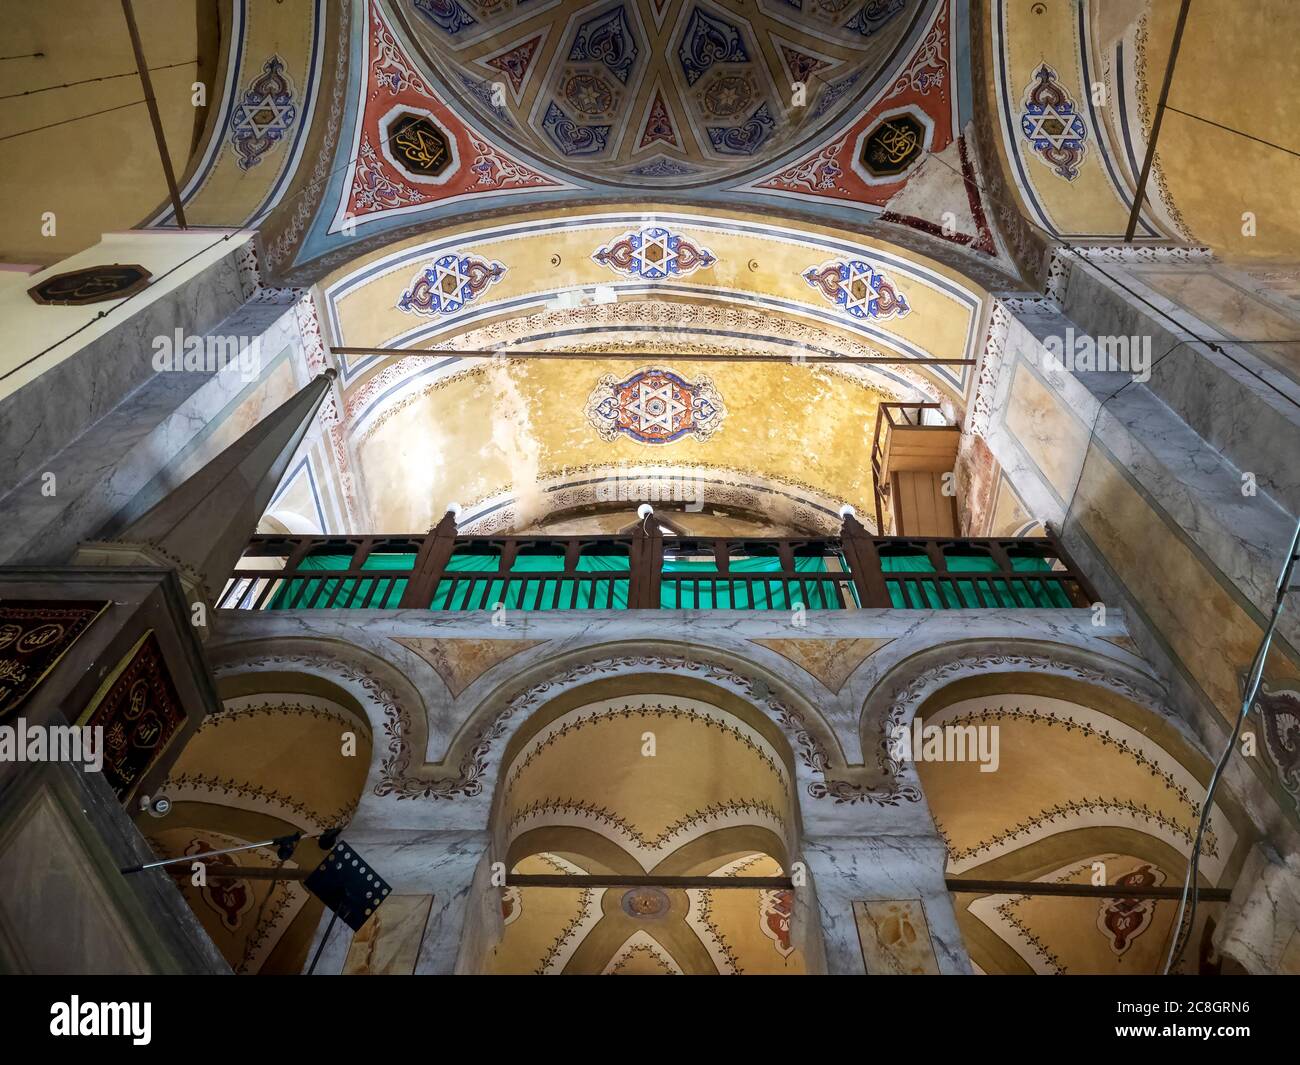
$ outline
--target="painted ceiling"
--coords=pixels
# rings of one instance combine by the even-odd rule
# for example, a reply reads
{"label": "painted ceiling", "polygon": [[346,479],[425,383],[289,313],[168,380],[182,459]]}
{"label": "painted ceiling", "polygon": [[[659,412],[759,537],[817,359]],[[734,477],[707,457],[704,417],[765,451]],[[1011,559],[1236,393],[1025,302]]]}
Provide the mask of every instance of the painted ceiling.
{"label": "painted ceiling", "polygon": [[[259,225],[269,276],[300,285],[367,249],[463,214],[578,200],[609,200],[689,190],[693,203],[805,212],[852,225],[887,223],[979,253],[957,256],[972,270],[1006,270],[988,219],[1013,206],[990,200],[989,165],[1007,174],[994,189],[1046,234],[1114,240],[1127,216],[1175,20],[1177,0],[1114,4],[1019,0],[758,0],[364,0],[356,5],[294,0],[267,5],[218,0],[217,17],[177,22],[173,5],[145,3],[140,21],[189,220],[207,226]],[[1263,0],[1226,22],[1210,7],[1192,9],[1139,238],[1203,241],[1232,259],[1295,259],[1296,164],[1282,130],[1294,101],[1288,46],[1300,12],[1289,0]],[[44,52],[6,65],[11,135],[22,148],[1,179],[8,201],[41,203],[15,219],[55,212],[58,232],[0,231],[0,259],[40,263],[132,221],[172,226],[147,124],[129,104],[131,80],[121,75],[125,32],[97,4],[79,4],[78,35],[52,34],[36,12],[15,26],[16,51]],[[978,96],[994,119],[972,141]],[[207,107],[180,90],[198,80],[207,84]]]}
{"label": "painted ceiling", "polygon": [[544,851],[557,854],[589,873],[711,875],[721,865],[758,850],[785,864],[793,829],[790,820],[792,784],[786,745],[732,699],[695,697],[667,690],[604,698],[570,707],[555,704],[507,756],[496,798],[507,864],[518,872],[518,862]]}
{"label": "painted ceiling", "polygon": [[[986,0],[984,89],[998,122],[997,150],[1026,218],[1048,235],[1071,240],[1123,240],[1181,5],[1175,0],[1120,4],[1026,0]],[[1300,32],[1300,9],[1288,0],[1260,0],[1225,21],[1213,7],[1191,6],[1160,135],[1159,148],[1135,239],[1204,242],[1226,259],[1295,259],[1297,255],[1300,170],[1293,143],[1276,134],[1295,99],[1289,42]]]}
{"label": "painted ceiling", "polygon": [[[371,528],[387,532],[429,528],[453,501],[467,508],[461,527],[483,532],[520,527],[558,510],[607,501],[593,495],[602,478],[655,476],[703,484],[703,503],[764,513],[799,528],[835,531],[843,503],[871,512],[870,466],[863,461],[881,399],[928,398],[960,403],[969,367],[909,365],[924,357],[971,358],[976,352],[982,294],[953,271],[902,255],[889,244],[839,239],[830,231],[786,227],[739,215],[690,214],[647,206],[635,211],[532,215],[409,241],[350,264],[323,282],[322,293],[331,344],[420,349],[406,357],[342,356],[340,365],[350,446],[369,502]],[[591,352],[591,362],[511,360],[511,349]],[[888,356],[902,357],[887,367],[804,363],[806,356]],[[762,365],[693,361],[692,356],[750,353],[781,360]],[[465,359],[457,350],[499,352],[499,359]]]}
{"label": "painted ceiling", "polygon": [[[206,718],[177,761],[162,788],[174,805],[163,823],[142,814],[138,825],[160,857],[181,857],[299,832],[310,836],[331,827],[346,827],[358,803],[371,760],[371,732],[364,710],[353,696],[325,680],[300,674],[224,672],[217,681],[223,710]],[[195,884],[190,862],[171,867],[177,886],[230,965],[238,973],[294,973],[300,971],[322,907],[298,882],[215,878]],[[222,857],[217,864],[262,867],[277,864],[273,851],[260,849]],[[313,840],[305,839],[292,859],[298,866],[314,868],[323,855]]]}
{"label": "painted ceiling", "polygon": [[[553,698],[509,741],[495,800],[498,843],[512,872],[520,874],[646,874],[714,876],[742,882],[747,877],[782,875],[794,846],[791,756],[788,744],[770,720],[732,693],[679,676],[632,676],[593,682]],[[800,973],[806,966],[793,925],[795,901],[793,891],[736,887],[711,889],[507,887],[502,896],[504,934],[487,961],[487,971],[498,973],[639,974]]]}
{"label": "painted ceiling", "polygon": [[[266,226],[266,266],[294,284],[372,248],[463,215],[466,208],[498,212],[565,201],[616,201],[689,191],[691,202],[807,209],[859,223],[878,216],[974,251],[973,268],[992,278],[1002,271],[969,154],[961,142],[961,112],[968,85],[963,6],[947,0],[765,0],[755,5],[716,0],[568,3],[563,0],[489,3],[472,0],[368,0],[340,17],[339,40],[350,40],[348,87],[335,94],[328,121],[336,156],[318,159],[293,211],[279,210]],[[909,186],[916,195],[893,202]]]}
{"label": "painted ceiling", "polygon": [[920,3],[903,0],[687,0],[595,0],[394,0],[386,5],[409,31],[424,66],[438,75],[468,113],[498,136],[527,145],[532,152],[580,180],[595,176],[613,183],[644,186],[647,181],[685,187],[754,171],[856,109],[874,74],[890,60]]}
{"label": "painted ceiling", "polygon": [[[357,464],[371,504],[370,524],[377,530],[396,531],[431,528],[453,502],[463,505],[461,529],[478,532],[518,528],[570,507],[642,498],[637,482],[658,484],[660,499],[761,512],[800,528],[832,531],[845,500],[866,514],[872,491],[869,467],[858,459],[868,449],[878,396],[857,383],[811,368],[698,364],[686,357],[673,360],[671,374],[684,384],[655,389],[644,384],[655,377],[637,364],[501,362],[448,379],[374,421],[356,443]],[[655,424],[655,403],[671,418],[672,395],[699,397],[706,390],[714,395],[717,430],[705,440],[689,434],[668,444],[654,444],[606,427],[618,418],[631,427]],[[604,383],[637,380],[632,389]],[[644,392],[647,415],[637,411]],[[854,438],[859,448],[842,446]]]}
{"label": "painted ceiling", "polygon": [[[793,892],[735,887],[720,889],[515,888],[506,889],[503,899],[504,934],[487,960],[484,971],[494,974],[639,975],[794,975],[806,972],[806,959],[793,934]],[[780,865],[764,853],[743,854],[711,871],[721,877],[772,876],[782,873]],[[585,870],[560,854],[543,852],[519,862],[519,873],[572,875]]]}

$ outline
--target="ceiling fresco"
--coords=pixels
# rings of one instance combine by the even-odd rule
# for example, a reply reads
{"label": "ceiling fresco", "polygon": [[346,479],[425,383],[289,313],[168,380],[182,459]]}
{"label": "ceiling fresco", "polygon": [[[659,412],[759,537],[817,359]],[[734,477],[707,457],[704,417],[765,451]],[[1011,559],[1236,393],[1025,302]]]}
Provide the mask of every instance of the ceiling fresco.
{"label": "ceiling fresco", "polygon": [[[322,297],[331,345],[388,346],[420,350],[404,356],[339,356],[349,441],[370,505],[370,527],[387,531],[429,528],[452,502],[463,505],[462,528],[482,533],[520,527],[563,509],[619,501],[597,497],[608,478],[658,477],[662,499],[674,499],[672,483],[692,485],[691,501],[762,514],[794,527],[834,532],[845,502],[866,515],[872,495],[870,464],[862,462],[881,400],[926,398],[960,405],[970,367],[911,364],[927,357],[974,358],[981,324],[983,294],[959,274],[879,242],[847,241],[827,231],[781,226],[748,217],[692,214],[646,207],[638,211],[534,215],[407,242],[350,264],[324,281]],[[584,362],[510,359],[511,348],[592,353]],[[899,362],[873,366],[804,362],[812,357],[891,355]],[[692,355],[762,354],[779,361],[757,364],[693,361]],[[458,357],[457,350],[499,352],[493,359]],[[848,435],[863,447],[831,446]]]}
{"label": "ceiling fresco", "polygon": [[[987,65],[984,90],[997,113],[999,154],[1027,219],[1047,234],[1066,239],[1123,239],[1145,153],[1180,5],[1176,0],[1123,4],[986,0]],[[1300,31],[1300,10],[1288,0],[1260,0],[1229,21],[1195,5],[1190,9],[1136,240],[1186,241],[1206,243],[1226,259],[1293,259],[1297,236],[1295,195],[1300,165],[1285,139],[1270,134],[1290,103],[1278,87],[1288,83],[1292,55],[1284,43]]]}
{"label": "ceiling fresco", "polygon": [[923,4],[916,0],[760,0],[757,4],[722,0],[628,0],[499,2],[495,0],[396,0],[387,4],[415,41],[423,66],[435,72],[473,117],[498,135],[526,144],[534,154],[575,177],[636,186],[652,182],[684,187],[712,182],[755,170],[854,111],[879,70],[889,63]]}
{"label": "ceiling fresco", "polygon": [[[605,379],[637,375],[633,364],[594,361],[582,364],[504,361],[456,375],[390,406],[354,438],[357,463],[371,503],[370,526],[379,531],[431,528],[453,502],[462,505],[461,529],[478,532],[517,528],[570,507],[641,498],[639,482],[655,483],[665,504],[718,506],[760,512],[801,528],[835,528],[845,500],[865,514],[872,496],[870,466],[864,462],[880,396],[856,382],[812,368],[692,363],[688,356],[672,361],[672,373],[698,386],[704,381],[726,406],[712,409],[721,426],[704,440],[689,434],[669,443],[648,443],[622,431],[605,440],[608,421],[599,408],[612,402]],[[670,403],[652,398],[642,415],[634,393],[613,417],[633,426],[656,423],[655,402],[671,415]],[[845,439],[858,439],[861,448],[844,447]]]}
{"label": "ceiling fresco", "polygon": [[[647,676],[595,682],[543,704],[507,745],[495,798],[497,842],[513,874],[625,874],[704,875],[739,880],[783,875],[795,847],[790,746],[773,723],[742,700],[715,686]],[[636,974],[795,973],[806,971],[794,926],[794,892],[776,889],[547,888],[514,886],[502,893],[504,934],[487,961],[486,971],[500,973]]]}
{"label": "ceiling fresco", "polygon": [[[744,888],[692,889],[545,888],[519,887],[506,889],[503,899],[504,934],[486,961],[485,971],[492,974],[641,975],[797,975],[808,971],[805,955],[793,936],[793,892]],[[775,876],[783,872],[779,864],[763,853],[751,853],[733,859],[711,871],[720,877]],[[520,861],[517,873],[573,875],[587,870],[559,854],[543,852]]]}
{"label": "ceiling fresco", "polygon": [[772,729],[732,707],[682,695],[648,693],[603,699],[541,716],[507,754],[496,799],[508,866],[543,850],[561,855],[592,873],[707,875],[726,862],[760,849],[784,865],[791,841],[790,809],[792,782],[784,741],[767,735]]}
{"label": "ceiling fresco", "polygon": [[[967,937],[980,945],[971,952],[983,972],[1031,973],[1048,975],[1089,974],[1139,975],[1160,972],[1168,951],[1177,902],[1134,898],[1095,899],[1015,895],[990,895],[973,899],[957,895],[959,920]],[[1180,883],[1181,872],[1137,855],[1108,851],[1090,854],[1049,871],[1037,879],[1053,883],[1094,884],[1103,875],[1107,884],[1142,888]],[[1223,904],[1202,902],[1198,907],[1196,929],[1191,938],[1192,949],[1174,972],[1196,972],[1205,951],[1207,935],[1222,912]]]}
{"label": "ceiling fresco", "polygon": [[318,160],[293,212],[282,211],[267,225],[266,260],[271,273],[296,283],[376,247],[474,210],[498,212],[571,200],[612,202],[680,192],[693,203],[797,207],[860,224],[880,215],[904,228],[904,241],[936,238],[974,251],[973,268],[989,280],[1006,270],[980,198],[978,174],[960,139],[969,84],[964,7],[951,0],[791,0],[610,3],[367,0],[340,21],[351,42],[348,85],[335,91],[326,124],[337,139],[335,158]]}

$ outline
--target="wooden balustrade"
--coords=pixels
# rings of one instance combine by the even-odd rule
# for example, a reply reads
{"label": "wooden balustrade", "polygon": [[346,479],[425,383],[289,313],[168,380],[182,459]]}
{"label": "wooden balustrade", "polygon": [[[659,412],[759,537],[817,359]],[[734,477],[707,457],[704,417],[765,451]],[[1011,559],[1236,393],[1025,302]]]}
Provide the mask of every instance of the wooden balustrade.
{"label": "wooden balustrade", "polygon": [[648,609],[771,610],[1062,608],[1089,606],[1096,596],[1053,538],[947,539],[872,536],[850,515],[836,538],[719,538],[664,536],[659,529],[608,536],[461,536],[449,515],[426,535],[308,536],[255,536],[219,598],[219,608],[262,610],[331,609],[414,609],[443,611]]}

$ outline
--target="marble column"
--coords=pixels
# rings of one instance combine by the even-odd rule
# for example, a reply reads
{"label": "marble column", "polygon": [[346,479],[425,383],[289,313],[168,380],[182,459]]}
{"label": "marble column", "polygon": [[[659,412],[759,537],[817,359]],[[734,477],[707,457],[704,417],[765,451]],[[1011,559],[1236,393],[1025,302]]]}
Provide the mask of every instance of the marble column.
{"label": "marble column", "polygon": [[1231,899],[1214,937],[1215,949],[1239,961],[1252,975],[1277,974],[1300,975],[1300,859],[1293,855],[1284,858],[1265,842],[1253,848],[1240,873]]}
{"label": "marble column", "polygon": [[[945,848],[937,835],[892,835],[826,836],[804,838],[801,857],[810,872],[820,918],[828,974],[835,975],[884,975],[917,967],[944,974],[969,974],[969,956],[957,926],[952,900],[944,885]],[[898,903],[900,911],[911,915],[910,929],[918,934],[916,941],[863,943],[862,936],[872,934],[869,913],[864,913],[865,931],[860,933],[854,904],[867,904],[868,911],[878,911],[881,904]],[[874,953],[879,960],[870,966],[867,959]]]}

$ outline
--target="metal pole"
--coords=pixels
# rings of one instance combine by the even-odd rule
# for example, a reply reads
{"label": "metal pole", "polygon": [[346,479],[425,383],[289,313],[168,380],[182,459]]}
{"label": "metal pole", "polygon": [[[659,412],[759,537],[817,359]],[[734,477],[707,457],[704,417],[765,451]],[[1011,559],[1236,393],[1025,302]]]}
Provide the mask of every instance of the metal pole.
{"label": "metal pole", "polygon": [[303,837],[298,833],[292,835],[225,849],[215,850],[198,854],[160,860],[131,867],[122,868],[118,871],[125,875],[176,863],[189,862],[209,857],[240,852],[258,848],[280,845],[287,842],[296,842]]}
{"label": "metal pole", "polygon": [[730,888],[742,888],[787,890],[793,887],[791,877],[660,876],[648,875],[581,875],[511,874],[506,877],[506,887],[547,887],[570,888],[604,887],[611,888],[649,886],[663,888],[701,889]]}
{"label": "metal pole", "polygon": [[685,362],[723,362],[797,364],[804,363],[860,365],[949,366],[974,366],[977,360],[957,358],[912,358],[881,356],[848,356],[800,354],[790,356],[758,353],[737,353],[733,354],[668,352],[588,352],[512,349],[437,350],[350,346],[331,347],[335,355],[434,358],[530,359],[541,360],[596,360],[644,362],[650,360],[675,360]]}
{"label": "metal pole", "polygon": [[[945,883],[950,892],[985,894],[1090,898],[1129,898],[1167,900],[1174,901],[1180,897],[1180,889],[1174,886],[1126,887],[1114,885],[1096,886],[1085,884],[983,880],[948,878]],[[1231,893],[1231,888],[1202,889],[1201,894],[1207,901],[1227,901]]]}
{"label": "metal pole", "polygon": [[1182,0],[1181,6],[1173,37],[1170,53],[1140,176],[1125,235],[1125,243],[1133,240],[1154,159],[1158,137],[1187,18],[1191,0]]}
{"label": "metal pole", "polygon": [[152,86],[147,63],[145,59],[131,0],[122,0],[122,6],[130,36],[138,73],[141,81],[149,114],[173,209],[178,225],[183,229],[187,228],[182,202],[171,162]]}
{"label": "metal pole", "polygon": [[331,919],[314,955],[307,971],[306,975],[312,975],[321,954],[338,919],[338,912],[333,910]]}

